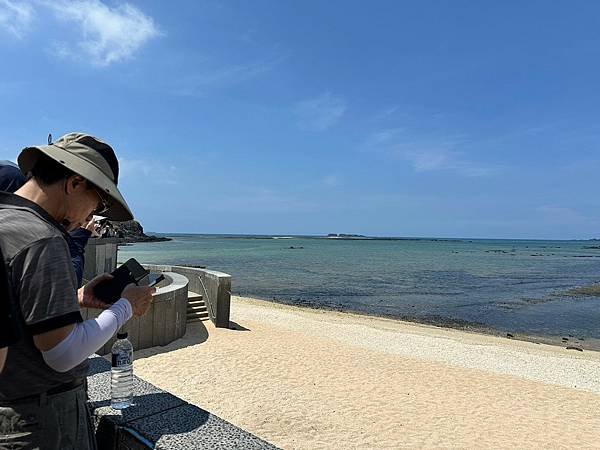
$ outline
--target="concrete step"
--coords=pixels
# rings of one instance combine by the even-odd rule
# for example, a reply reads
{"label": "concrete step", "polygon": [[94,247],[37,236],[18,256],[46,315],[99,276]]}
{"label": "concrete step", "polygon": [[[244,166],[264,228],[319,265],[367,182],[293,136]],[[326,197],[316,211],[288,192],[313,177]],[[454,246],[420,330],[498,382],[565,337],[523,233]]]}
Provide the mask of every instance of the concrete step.
{"label": "concrete step", "polygon": [[192,315],[187,315],[186,320],[188,322],[195,320],[205,320],[209,319],[208,314],[194,314]]}
{"label": "concrete step", "polygon": [[206,303],[205,302],[202,295],[192,291],[188,291],[188,295],[187,316],[187,323],[204,321],[209,319],[209,316]]}
{"label": "concrete step", "polygon": [[201,300],[203,299],[202,295],[191,291],[188,291],[188,301]]}
{"label": "concrete step", "polygon": [[187,310],[188,313],[192,312],[196,312],[196,311],[200,312],[207,311],[207,309],[206,305],[194,306],[188,305]]}
{"label": "concrete step", "polygon": [[200,322],[208,320],[208,317],[204,318],[191,318],[187,319],[187,323]]}

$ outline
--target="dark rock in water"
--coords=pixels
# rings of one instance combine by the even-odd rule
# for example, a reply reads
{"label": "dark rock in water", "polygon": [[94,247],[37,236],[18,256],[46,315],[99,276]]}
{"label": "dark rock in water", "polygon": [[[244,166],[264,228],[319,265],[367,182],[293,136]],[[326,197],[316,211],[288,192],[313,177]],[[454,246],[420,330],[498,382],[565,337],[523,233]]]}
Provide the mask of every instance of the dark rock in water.
{"label": "dark rock in water", "polygon": [[515,336],[513,334],[509,333],[508,333],[505,335],[509,338],[513,338]]}
{"label": "dark rock in water", "polygon": [[572,350],[576,350],[582,352],[583,352],[583,349],[579,347],[571,346],[567,346],[566,349]]}
{"label": "dark rock in water", "polygon": [[562,337],[562,341],[565,342],[569,340],[568,338],[564,337]]}
{"label": "dark rock in water", "polygon": [[155,242],[170,241],[170,238],[153,236],[145,234],[142,226],[137,220],[130,220],[132,221],[118,222],[107,222],[104,226],[102,232],[102,237],[116,237],[121,238],[123,243],[144,242]]}

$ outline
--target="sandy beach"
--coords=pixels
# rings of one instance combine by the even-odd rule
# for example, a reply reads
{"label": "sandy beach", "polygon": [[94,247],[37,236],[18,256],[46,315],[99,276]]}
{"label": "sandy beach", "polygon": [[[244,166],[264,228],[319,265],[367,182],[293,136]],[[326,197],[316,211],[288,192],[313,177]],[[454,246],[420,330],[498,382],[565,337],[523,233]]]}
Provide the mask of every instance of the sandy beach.
{"label": "sandy beach", "polygon": [[217,329],[209,322],[188,324],[188,334],[170,345],[136,352],[135,374],[189,401],[282,448],[288,449],[347,448],[550,448],[600,448],[600,353],[588,351],[580,352],[558,347],[366,316],[293,307],[248,298],[232,297],[231,316],[235,329]]}

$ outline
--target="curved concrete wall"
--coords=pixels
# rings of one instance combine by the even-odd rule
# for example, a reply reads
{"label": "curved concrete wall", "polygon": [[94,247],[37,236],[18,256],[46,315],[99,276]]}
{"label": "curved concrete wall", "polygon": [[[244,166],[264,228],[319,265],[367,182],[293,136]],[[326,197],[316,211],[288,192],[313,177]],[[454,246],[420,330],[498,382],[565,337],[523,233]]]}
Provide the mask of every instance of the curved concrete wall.
{"label": "curved concrete wall", "polygon": [[189,284],[188,289],[193,292],[202,296],[207,306],[209,317],[216,327],[229,327],[230,313],[231,281],[231,275],[221,272],[206,269],[172,265],[163,265],[141,264],[148,270],[155,272],[171,272],[183,275],[189,280]]}
{"label": "curved concrete wall", "polygon": [[[153,302],[145,315],[140,317],[133,317],[122,329],[127,332],[135,350],[165,345],[183,336],[186,331],[186,322],[188,291],[188,279],[180,274],[169,272],[164,272],[166,280],[160,283],[153,297]],[[96,317],[103,311],[83,308],[82,313],[84,319]],[[116,338],[114,337],[96,352],[101,355],[109,353]]]}
{"label": "curved concrete wall", "polygon": [[[189,290],[202,296],[206,304],[210,320],[218,327],[229,327],[231,286],[232,280],[230,275],[222,272],[192,267],[172,265],[161,265],[143,264],[148,270],[159,272],[172,272],[185,276],[189,281]],[[114,271],[117,264],[117,247],[121,240],[117,238],[93,238],[88,241],[85,253],[85,263],[84,280],[89,280],[101,273]]]}

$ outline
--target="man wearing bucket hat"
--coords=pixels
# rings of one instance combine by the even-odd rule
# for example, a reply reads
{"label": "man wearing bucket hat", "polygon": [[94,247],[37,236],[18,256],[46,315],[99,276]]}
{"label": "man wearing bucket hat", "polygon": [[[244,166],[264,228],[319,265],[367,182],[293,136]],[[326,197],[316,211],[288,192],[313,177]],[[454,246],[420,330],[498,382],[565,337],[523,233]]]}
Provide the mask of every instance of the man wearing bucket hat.
{"label": "man wearing bucket hat", "polygon": [[64,448],[93,449],[96,445],[86,400],[85,381],[87,373],[87,357],[107,342],[132,315],[143,315],[149,306],[154,288],[129,285],[124,289],[119,300],[94,319],[82,321],[80,307],[106,307],[93,293],[94,285],[111,276],[105,273],[78,290],[67,244],[68,232],[89,221],[94,214],[101,214],[116,221],[132,219],[132,213],[118,189],[118,161],[111,147],[97,138],[81,133],[69,133],[49,145],[24,148],[18,159],[20,169],[32,177],[14,194],[0,192],[0,243],[9,274],[9,280],[18,308],[17,319],[25,337],[9,348],[4,370],[0,377],[0,447],[59,449]]}
{"label": "man wearing bucket hat", "polygon": [[[69,232],[70,238],[68,242],[72,262],[76,273],[78,287],[82,285],[85,262],[85,248],[90,237],[99,235],[96,231],[96,221],[93,219],[85,225],[85,226]],[[18,165],[15,164],[10,161],[5,160],[0,162],[0,191],[10,192],[13,193],[23,186],[27,180]],[[51,139],[51,135],[49,135],[49,143]]]}

